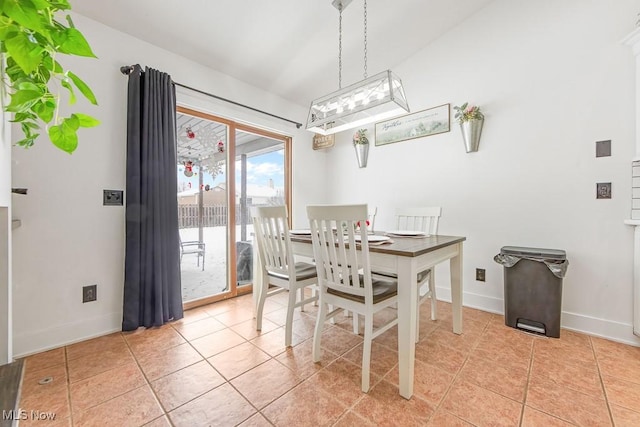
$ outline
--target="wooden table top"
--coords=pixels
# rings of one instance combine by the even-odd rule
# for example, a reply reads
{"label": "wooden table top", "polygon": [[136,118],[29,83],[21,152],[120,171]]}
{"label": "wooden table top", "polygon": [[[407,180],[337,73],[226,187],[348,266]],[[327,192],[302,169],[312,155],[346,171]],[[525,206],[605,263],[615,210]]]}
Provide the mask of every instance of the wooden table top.
{"label": "wooden table top", "polygon": [[[400,256],[412,257],[416,257],[435,250],[465,241],[467,237],[459,236],[433,235],[418,238],[414,237],[391,237],[392,243],[369,245],[369,251]],[[311,235],[291,234],[291,242],[307,243],[311,244]],[[374,233],[377,235],[384,235],[384,233]]]}

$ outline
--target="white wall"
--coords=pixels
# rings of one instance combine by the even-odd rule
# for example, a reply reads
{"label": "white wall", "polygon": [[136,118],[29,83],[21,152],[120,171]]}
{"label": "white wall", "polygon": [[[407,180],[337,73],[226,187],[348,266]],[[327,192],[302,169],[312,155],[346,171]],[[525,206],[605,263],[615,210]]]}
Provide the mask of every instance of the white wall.
{"label": "white wall", "polygon": [[[368,168],[358,170],[349,132],[339,135],[327,162],[332,165],[329,186],[335,203],[362,201],[378,206],[377,228],[391,227],[394,206],[443,206],[440,233],[466,236],[464,263],[464,304],[503,313],[503,271],[491,258],[507,245],[565,249],[571,264],[563,284],[562,323],[567,327],[640,345],[640,340],[632,335],[632,228],[622,223],[630,214],[630,163],[635,151],[634,59],[630,49],[618,42],[633,30],[640,3],[635,0],[614,1],[546,0],[537,2],[497,0],[393,70],[403,79],[412,112],[444,104],[459,105],[466,101],[479,104],[487,116],[478,153],[465,153],[459,126],[453,121],[450,133],[371,148]],[[612,157],[595,159],[595,140],[612,139]],[[612,182],[613,199],[595,200],[596,182]],[[448,268],[440,267],[437,285],[443,298],[449,298]],[[475,268],[486,268],[487,283],[475,282]]]}
{"label": "white wall", "polygon": [[[14,216],[22,218],[23,224],[13,235],[14,331],[15,355],[23,355],[121,329],[122,314],[124,247],[124,207],[102,207],[102,189],[125,189],[126,107],[127,78],[120,73],[119,66],[137,63],[168,72],[175,81],[298,121],[306,117],[305,109],[176,55],[118,32],[80,15],[73,20],[90,42],[100,60],[60,58],[61,62],[82,77],[94,90],[100,104],[98,109],[80,101],[73,109],[95,116],[102,121],[101,127],[81,131],[79,149],[70,156],[57,149],[45,138],[41,138],[35,147],[28,150],[13,148],[13,174],[14,186],[29,188],[28,196],[14,199]],[[324,156],[311,151],[311,135],[286,123],[178,89],[178,103],[240,120],[293,136],[294,188],[294,215],[302,213],[312,194],[321,194],[316,177],[324,171]],[[86,304],[81,303],[81,286],[98,283],[98,301]],[[14,128],[14,139],[20,131]]]}

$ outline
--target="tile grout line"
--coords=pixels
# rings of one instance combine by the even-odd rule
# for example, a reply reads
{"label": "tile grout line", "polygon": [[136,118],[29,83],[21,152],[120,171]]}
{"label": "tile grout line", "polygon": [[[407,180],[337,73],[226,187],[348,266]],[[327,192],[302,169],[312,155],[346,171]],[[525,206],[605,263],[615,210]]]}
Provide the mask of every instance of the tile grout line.
{"label": "tile grout line", "polygon": [[[71,385],[68,363],[67,346],[65,346],[64,349],[65,361],[65,365],[67,372],[67,384],[68,396],[70,404],[70,418],[72,421],[72,425],[76,423],[73,420],[73,408],[71,402],[72,402],[70,389]],[[99,403],[88,407],[80,412],[85,412],[121,396],[131,391],[136,390],[145,386],[143,385],[113,396]],[[131,349],[127,341],[122,334],[122,332],[118,332],[122,337],[124,342],[131,354],[135,362],[148,385],[149,385],[148,381],[137,360],[134,353]],[[84,381],[108,371],[114,369],[121,367],[123,365],[118,365],[106,371],[88,377],[77,381],[78,382]]]}
{"label": "tile grout line", "polygon": [[[252,345],[269,356],[270,358],[250,369],[253,369],[258,366],[260,366],[269,361],[274,360],[279,363],[281,363],[275,359],[275,357],[256,346],[243,336],[234,331],[231,327],[217,320],[224,325],[224,329],[220,329],[222,330],[227,329],[241,337],[245,341],[242,343],[237,345],[213,355],[208,358],[206,357],[192,345],[191,340],[189,340],[185,337],[179,331],[174,328],[189,344],[204,360],[207,363],[226,381],[224,383],[195,397],[192,399],[173,409],[174,410],[179,408],[209,392],[218,388],[226,383],[231,387],[251,405],[256,411],[244,420],[241,421],[241,423],[246,421],[257,414],[259,414],[265,419],[272,425],[273,424],[254,404],[231,383],[231,379],[227,379],[222,373],[217,370],[209,360],[209,358],[213,357],[217,354],[223,353],[223,352],[239,346],[245,343],[248,343]],[[205,309],[205,311],[209,317],[215,319],[215,316],[210,315]],[[236,378],[249,371],[247,371],[233,378]],[[282,396],[278,396],[274,401],[281,397]],[[273,402],[271,402],[265,406],[265,408],[270,404]],[[285,392],[283,395],[287,393]],[[250,319],[253,320],[254,318]]]}
{"label": "tile grout line", "polygon": [[535,337],[531,344],[531,350],[529,363],[527,376],[527,380],[525,386],[524,394],[520,416],[519,426],[523,427],[524,416],[524,412],[527,405],[526,405],[529,389],[532,373],[533,368],[535,347],[536,340]]}
{"label": "tile grout line", "polygon": [[[166,417],[169,422],[170,426],[174,426],[174,425],[167,412],[164,406],[158,397],[149,380],[146,374],[142,368],[138,359],[135,353],[130,346],[129,342],[121,331],[120,333],[135,362],[152,394],[154,398],[160,407],[163,413],[160,417],[155,418],[148,422],[152,422],[159,418]],[[121,396],[127,393],[123,393],[122,395],[116,396],[108,400]],[[132,391],[131,389],[127,392]],[[132,389],[136,390],[137,388]],[[140,388],[145,386],[141,386]]]}
{"label": "tile grout line", "polygon": [[[233,388],[237,392],[253,407],[258,411],[258,409],[245,396],[240,393],[222,373],[217,370],[209,360],[210,359],[206,357],[192,344],[191,340],[188,339],[170,323],[170,325],[189,345],[203,360],[207,364],[224,379],[223,383],[194,397],[186,402],[183,403],[170,411],[171,412],[186,405],[191,402],[216,389],[226,384]],[[225,326],[220,331],[216,331],[212,333],[219,332],[228,329],[240,336],[247,342],[250,342],[239,334],[238,334],[225,324],[216,319],[205,310],[208,316],[218,321]],[[215,354],[209,357],[214,357],[215,355],[239,346],[240,345],[245,344],[242,343]],[[169,413],[165,411],[165,415],[170,420],[172,427],[174,425],[169,416]],[[241,421],[244,422],[256,414],[251,414],[248,418]],[[189,367],[201,362],[199,361],[189,365]],[[163,378],[174,373],[170,373],[162,377]],[[184,367],[174,372],[176,372],[186,368]],[[208,334],[203,336],[207,336],[212,334]],[[194,339],[202,338],[202,337],[198,337]]]}
{"label": "tile grout line", "polygon": [[[264,409],[286,394],[292,391],[308,381],[317,375],[322,371],[326,369],[342,357],[338,355],[338,357],[326,366],[323,367],[308,377],[304,379],[282,395],[275,399],[273,401],[266,405]],[[355,404],[351,406],[345,406],[343,412],[336,420],[331,426],[335,425],[346,413],[348,413]],[[341,401],[337,400],[330,394],[324,390],[320,389],[319,392],[333,401],[341,404]],[[277,361],[295,373],[295,371],[282,363],[278,359]],[[298,344],[299,345],[305,342],[314,339],[309,337],[308,339]],[[271,422],[271,420],[261,413],[264,418]],[[363,397],[362,395],[356,402],[359,402]],[[346,361],[350,364],[352,362]]]}
{"label": "tile grout line", "polygon": [[[358,342],[341,354],[334,353],[324,347],[323,351],[329,351],[337,356],[331,363],[315,372],[307,378],[303,379],[292,388],[276,398],[258,412],[271,424],[271,420],[261,411],[263,410],[280,398],[311,379],[317,375],[323,370],[327,368],[340,359],[342,359],[351,364],[352,362],[343,358],[344,355],[362,343]],[[333,424],[337,423],[340,419],[354,407],[358,402],[364,398],[364,394],[362,395],[351,406],[346,406],[344,411]],[[283,351],[275,356],[270,355],[272,359],[291,371],[295,374],[295,371],[276,358],[284,353],[288,350]],[[290,347],[293,348],[307,342],[313,342],[313,336],[312,336]],[[335,399],[327,392],[323,390],[319,391],[328,397],[333,401],[338,402],[340,405],[341,402]],[[312,318],[316,316],[309,313],[308,315]],[[337,327],[334,325],[326,325],[329,327]],[[376,385],[383,380],[381,376],[380,379]],[[284,326],[280,326],[280,328],[284,328]]]}
{"label": "tile grout line", "polygon": [[[480,335],[480,337],[472,348],[468,351],[462,364],[455,374],[448,387],[436,406],[435,405],[434,411],[427,421],[427,423],[432,420],[435,415],[442,405],[451,391],[454,385],[460,374],[466,365],[470,357],[472,351],[476,348],[480,341],[488,326],[489,321],[484,327]],[[428,339],[431,334],[437,330],[444,325],[440,324],[432,331],[426,335],[425,340]],[[471,424],[471,421],[465,420],[454,414],[451,414],[455,417]],[[448,348],[452,348],[447,346],[446,346]],[[454,349],[458,351],[460,350]]]}
{"label": "tile grout line", "polygon": [[66,379],[66,385],[67,395],[69,402],[69,417],[72,427],[73,427],[75,423],[73,415],[73,409],[70,389],[71,385],[70,378],[68,362],[69,361],[67,351],[68,346],[64,346],[64,351],[63,349],[64,354],[65,368],[67,378]]}
{"label": "tile grout line", "polygon": [[596,367],[598,372],[598,375],[605,400],[610,421],[612,426],[615,426],[615,421],[613,417],[613,414],[607,393],[599,363],[594,343],[591,336],[587,335],[588,336],[594,358],[596,363]]}
{"label": "tile grout line", "polygon": [[[217,370],[209,360],[209,358],[204,358],[205,362],[207,363],[217,372],[224,378],[226,384],[227,384],[232,388],[254,408],[256,412],[252,414],[237,424],[241,424],[257,414],[259,414],[270,422],[250,400],[246,397],[232,384],[230,379],[228,379],[221,373]],[[261,366],[261,365],[267,362],[271,359],[269,359],[255,366]],[[245,339],[245,343],[249,343],[249,341]],[[236,378],[245,373],[243,373],[235,377]],[[213,388],[215,389],[220,387],[220,386]],[[269,355],[272,359],[274,358]],[[234,348],[239,346],[234,346]],[[221,352],[216,354],[223,353]],[[214,357],[215,355],[210,356]],[[224,350],[226,351],[230,349]],[[229,328],[231,327],[226,327]],[[241,345],[243,344],[238,344]]]}
{"label": "tile grout line", "polygon": [[[267,404],[261,409],[259,409],[243,394],[229,381],[229,385],[232,387],[255,408],[260,415],[272,425],[275,425],[266,415],[261,412],[276,401],[305,382],[308,378],[302,380],[295,385],[290,389],[275,398]],[[236,378],[255,368],[273,360],[286,368],[291,371],[295,374],[295,371],[287,366],[283,363],[278,360],[277,361],[277,357],[286,352],[286,347],[284,351],[274,356],[270,354],[265,352],[267,354],[270,356],[270,359],[265,361],[245,372],[237,376]],[[303,343],[308,340],[303,340],[303,341],[291,347],[292,348]],[[255,347],[264,352],[260,347],[254,345]],[[284,328],[284,326],[280,326],[279,328]],[[249,343],[253,345],[250,341],[246,341]],[[252,417],[246,418],[248,419]]]}

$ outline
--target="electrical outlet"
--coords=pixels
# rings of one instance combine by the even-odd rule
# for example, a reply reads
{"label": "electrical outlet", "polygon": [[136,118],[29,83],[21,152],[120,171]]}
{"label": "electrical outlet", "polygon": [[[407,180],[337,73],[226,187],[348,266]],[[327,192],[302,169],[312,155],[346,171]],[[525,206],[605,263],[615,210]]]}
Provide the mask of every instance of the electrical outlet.
{"label": "electrical outlet", "polygon": [[123,190],[103,190],[103,206],[123,206]]}
{"label": "electrical outlet", "polygon": [[476,281],[486,282],[485,281],[486,276],[485,269],[476,268]]}
{"label": "electrical outlet", "polygon": [[93,285],[89,285],[82,288],[83,303],[91,302],[97,300],[97,285],[95,284]]}

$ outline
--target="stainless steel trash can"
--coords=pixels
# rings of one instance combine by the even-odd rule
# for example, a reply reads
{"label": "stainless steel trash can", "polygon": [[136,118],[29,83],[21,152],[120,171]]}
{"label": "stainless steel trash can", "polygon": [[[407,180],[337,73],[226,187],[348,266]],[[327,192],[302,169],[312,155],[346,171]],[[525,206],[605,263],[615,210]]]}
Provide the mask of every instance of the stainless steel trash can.
{"label": "stainless steel trash can", "polygon": [[565,251],[561,250],[506,246],[501,248],[501,253],[495,256],[494,260],[504,266],[504,287],[505,325],[555,338],[560,338],[561,309],[562,301],[562,282],[568,266],[568,262]]}

